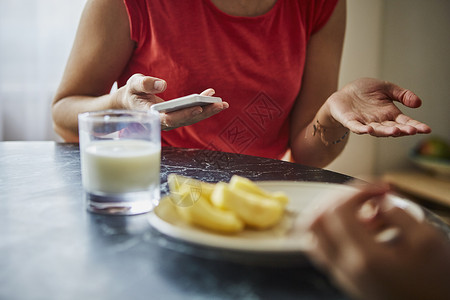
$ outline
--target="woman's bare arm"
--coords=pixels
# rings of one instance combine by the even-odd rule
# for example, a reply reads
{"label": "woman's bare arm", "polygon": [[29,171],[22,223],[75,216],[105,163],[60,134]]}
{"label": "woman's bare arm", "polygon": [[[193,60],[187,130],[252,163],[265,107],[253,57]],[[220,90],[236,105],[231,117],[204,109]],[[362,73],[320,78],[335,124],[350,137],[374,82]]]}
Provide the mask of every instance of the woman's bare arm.
{"label": "woman's bare arm", "polygon": [[130,37],[129,23],[123,0],[97,0],[95,1],[88,1],[83,12],[72,50],[68,60],[66,68],[52,105],[52,113],[55,131],[66,141],[78,141],[78,129],[77,115],[82,112],[114,108],[114,100],[115,94],[108,94],[114,82],[119,76],[133,52],[134,44]]}
{"label": "woman's bare arm", "polygon": [[[339,0],[333,14],[323,28],[311,36],[307,51],[306,61],[301,90],[293,110],[291,120],[291,135],[290,142],[292,157],[296,162],[319,167],[327,166],[344,148],[347,138],[338,143],[332,145],[332,142],[340,139],[347,130],[337,122],[331,123],[327,115],[318,112],[327,100],[337,89],[340,64],[345,31],[346,7],[346,0]],[[323,142],[318,131],[313,137],[313,125],[317,125],[317,119],[323,127],[330,127],[323,135],[323,139],[331,142],[328,146]]]}

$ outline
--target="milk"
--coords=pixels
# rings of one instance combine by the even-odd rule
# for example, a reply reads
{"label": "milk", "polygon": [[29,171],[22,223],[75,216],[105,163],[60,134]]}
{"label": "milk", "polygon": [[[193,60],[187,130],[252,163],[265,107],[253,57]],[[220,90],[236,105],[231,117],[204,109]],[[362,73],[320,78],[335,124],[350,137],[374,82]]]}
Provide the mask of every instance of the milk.
{"label": "milk", "polygon": [[120,194],[144,191],[151,191],[159,187],[160,181],[160,162],[161,150],[159,145],[151,142],[140,140],[109,140],[107,141],[94,141],[89,143],[84,149],[81,156],[83,183],[84,188],[89,192],[95,194]]}

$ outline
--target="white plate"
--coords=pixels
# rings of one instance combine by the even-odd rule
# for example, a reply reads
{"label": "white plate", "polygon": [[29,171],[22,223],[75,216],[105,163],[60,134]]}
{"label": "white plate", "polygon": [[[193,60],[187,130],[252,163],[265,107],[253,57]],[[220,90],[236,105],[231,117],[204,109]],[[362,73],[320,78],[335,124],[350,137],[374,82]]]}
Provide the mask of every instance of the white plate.
{"label": "white plate", "polygon": [[[160,205],[149,215],[149,222],[156,229],[167,236],[200,245],[232,250],[257,252],[286,253],[302,251],[307,247],[307,240],[302,238],[301,219],[307,217],[304,210],[317,209],[323,208],[323,201],[329,201],[333,198],[325,195],[340,193],[354,193],[357,189],[350,186],[339,184],[312,182],[280,181],[261,181],[256,184],[269,191],[282,191],[286,193],[290,200],[287,208],[289,212],[279,224],[272,229],[260,231],[248,229],[233,235],[225,235],[188,224],[178,217],[173,205],[168,201],[161,201]],[[391,195],[389,198],[393,204],[403,208],[419,219],[423,219],[424,215],[422,209],[410,201]]]}

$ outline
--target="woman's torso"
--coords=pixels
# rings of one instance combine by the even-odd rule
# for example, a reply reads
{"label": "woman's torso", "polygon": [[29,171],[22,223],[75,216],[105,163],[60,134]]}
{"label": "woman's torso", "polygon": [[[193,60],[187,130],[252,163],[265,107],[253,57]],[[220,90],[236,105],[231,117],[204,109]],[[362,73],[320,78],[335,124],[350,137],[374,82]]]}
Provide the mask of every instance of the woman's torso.
{"label": "woman's torso", "polygon": [[280,158],[288,148],[289,136],[289,114],[300,90],[308,38],[318,25],[318,18],[310,12],[320,9],[316,3],[325,1],[305,1],[310,4],[301,4],[302,1],[286,0],[279,0],[264,14],[254,17],[233,16],[223,12],[209,0],[172,1],[166,0],[125,0],[130,15],[132,38],[138,43],[134,54],[119,80],[119,86],[123,85],[132,74],[139,73],[164,79],[168,84],[167,90],[159,96],[167,100],[202,91],[210,87],[215,89],[216,95],[229,103],[230,108],[208,119],[192,125],[161,133],[163,145],[192,148],[203,148],[275,158]]}

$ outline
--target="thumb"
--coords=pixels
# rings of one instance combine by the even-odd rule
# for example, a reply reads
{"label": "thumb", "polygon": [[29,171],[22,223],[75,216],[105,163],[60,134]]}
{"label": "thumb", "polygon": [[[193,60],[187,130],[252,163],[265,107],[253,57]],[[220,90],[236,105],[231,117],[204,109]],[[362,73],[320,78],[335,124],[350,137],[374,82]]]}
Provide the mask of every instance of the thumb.
{"label": "thumb", "polygon": [[163,80],[155,77],[145,76],[141,74],[133,74],[129,79],[127,84],[128,84],[131,92],[137,94],[142,93],[151,94],[155,94],[163,92],[167,88],[167,83]]}
{"label": "thumb", "polygon": [[213,96],[215,94],[215,90],[211,88],[209,88],[207,89],[200,94],[200,95],[207,96]]}
{"label": "thumb", "polygon": [[390,83],[389,86],[389,91],[393,99],[403,104],[408,107],[415,108],[420,107],[422,103],[421,99],[414,93],[411,91],[407,89],[405,89],[394,84]]}

